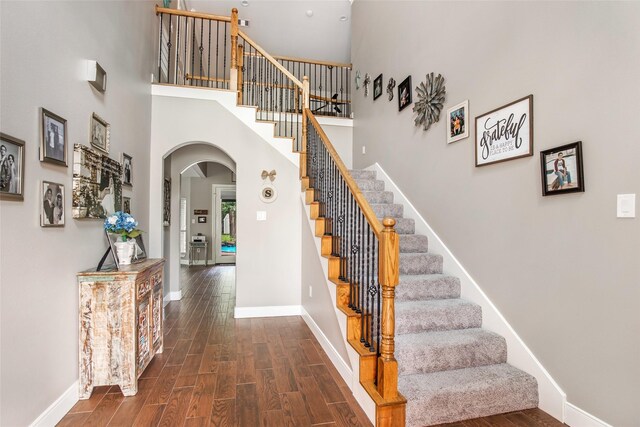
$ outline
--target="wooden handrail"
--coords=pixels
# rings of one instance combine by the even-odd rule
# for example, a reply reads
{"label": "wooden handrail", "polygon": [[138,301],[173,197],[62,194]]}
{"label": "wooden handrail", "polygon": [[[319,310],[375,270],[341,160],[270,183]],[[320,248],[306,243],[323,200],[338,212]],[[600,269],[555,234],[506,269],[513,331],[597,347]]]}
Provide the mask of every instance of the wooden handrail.
{"label": "wooden handrail", "polygon": [[261,47],[255,42],[251,39],[242,31],[238,31],[238,35],[241,37],[254,48],[288,78],[297,86],[302,89],[304,89],[302,82],[299,80],[281,64],[276,60]]}
{"label": "wooden handrail", "polygon": [[179,16],[183,16],[204,19],[226,22],[231,22],[231,17],[214,15],[205,13],[185,11],[181,10],[160,7],[157,5],[155,6],[156,14],[157,15],[161,13]]}
{"label": "wooden handrail", "polygon": [[380,240],[384,228],[382,224],[367,201],[346,167],[324,131],[317,121],[313,113],[307,108],[305,108],[305,115],[310,120],[316,131],[323,141],[326,148],[339,170],[345,182],[350,190],[368,222],[376,235]]}
{"label": "wooden handrail", "polygon": [[208,81],[213,82],[229,82],[230,80],[231,79],[215,78],[207,77],[187,74],[185,75],[185,79],[190,80]]}
{"label": "wooden handrail", "polygon": [[304,58],[289,57],[285,56],[275,55],[272,57],[277,60],[283,60],[287,61],[307,63],[335,67],[352,68],[352,63],[344,63],[328,61],[308,59]]}
{"label": "wooden handrail", "polygon": [[[277,55],[273,55],[273,58],[277,60],[282,60],[294,62],[298,62],[312,64],[336,67],[342,67],[352,69],[352,64],[343,63],[327,61],[290,57]],[[245,52],[245,56],[257,56],[257,54],[253,53]]]}

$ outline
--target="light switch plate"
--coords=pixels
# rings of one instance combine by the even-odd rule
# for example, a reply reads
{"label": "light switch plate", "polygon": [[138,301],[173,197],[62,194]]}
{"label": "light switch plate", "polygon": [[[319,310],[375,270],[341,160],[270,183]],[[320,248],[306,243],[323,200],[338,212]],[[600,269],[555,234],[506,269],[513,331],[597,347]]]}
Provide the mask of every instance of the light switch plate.
{"label": "light switch plate", "polygon": [[266,221],[267,219],[267,212],[265,211],[257,211],[257,218],[256,216],[257,221]]}
{"label": "light switch plate", "polygon": [[635,218],[636,214],[635,213],[636,198],[636,194],[617,194],[617,218]]}

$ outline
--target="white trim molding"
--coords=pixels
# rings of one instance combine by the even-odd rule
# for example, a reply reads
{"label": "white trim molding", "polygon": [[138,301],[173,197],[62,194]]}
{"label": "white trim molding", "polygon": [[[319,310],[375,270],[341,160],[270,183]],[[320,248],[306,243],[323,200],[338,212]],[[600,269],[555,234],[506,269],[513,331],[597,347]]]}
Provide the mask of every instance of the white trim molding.
{"label": "white trim molding", "polygon": [[572,427],[613,427],[613,426],[586,412],[572,404],[566,401],[565,406],[565,416],[564,423]]}
{"label": "white trim molding", "polygon": [[289,316],[302,315],[302,307],[299,305],[290,305],[288,306],[272,306],[250,307],[236,307],[234,310],[234,318],[246,318],[269,317],[276,317]]}
{"label": "white trim molding", "polygon": [[338,371],[343,379],[348,385],[352,381],[353,373],[351,368],[342,358],[326,336],[311,316],[305,309],[304,307],[301,307],[302,315],[303,319],[314,335],[331,361]]}
{"label": "white trim molding", "polygon": [[430,250],[443,256],[444,273],[456,276],[460,279],[462,297],[481,306],[483,315],[483,327],[503,336],[507,343],[509,363],[535,377],[538,383],[539,399],[539,408],[560,420],[565,420],[566,394],[548,372],[476,282],[403,193],[377,162],[365,170],[377,171],[377,179],[385,182],[385,190],[394,193],[394,203],[404,204],[404,217],[415,219],[415,233],[427,236]]}
{"label": "white trim molding", "polygon": [[54,402],[34,421],[30,425],[30,427],[46,427],[55,426],[79,400],[79,392],[78,394],[79,384],[77,380]]}

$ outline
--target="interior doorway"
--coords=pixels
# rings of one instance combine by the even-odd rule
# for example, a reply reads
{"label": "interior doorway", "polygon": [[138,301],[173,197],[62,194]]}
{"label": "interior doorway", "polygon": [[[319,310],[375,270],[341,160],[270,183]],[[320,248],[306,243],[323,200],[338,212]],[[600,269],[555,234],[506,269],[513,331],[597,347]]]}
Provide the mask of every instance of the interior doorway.
{"label": "interior doorway", "polygon": [[236,185],[227,185],[213,184],[212,187],[212,229],[212,253],[214,264],[235,264],[236,260],[237,245],[236,232],[237,216]]}

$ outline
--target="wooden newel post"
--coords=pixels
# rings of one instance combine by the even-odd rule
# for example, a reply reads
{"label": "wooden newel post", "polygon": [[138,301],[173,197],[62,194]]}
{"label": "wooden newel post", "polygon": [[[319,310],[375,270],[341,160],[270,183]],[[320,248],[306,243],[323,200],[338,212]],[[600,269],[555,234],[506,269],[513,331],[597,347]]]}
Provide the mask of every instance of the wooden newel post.
{"label": "wooden newel post", "polygon": [[303,104],[304,108],[310,108],[310,88],[309,77],[304,75],[303,80]]}
{"label": "wooden newel post", "polygon": [[396,221],[391,218],[384,218],[383,223],[384,228],[380,237],[379,262],[379,279],[382,290],[381,335],[380,355],[378,359],[378,369],[377,388],[380,395],[385,399],[392,399],[398,396],[397,384],[398,380],[398,371],[397,362],[394,356],[395,318],[395,288],[399,282],[399,238],[394,228]]}
{"label": "wooden newel post", "polygon": [[231,27],[231,68],[236,70],[237,66],[237,50],[238,42],[237,44],[238,36],[238,12],[237,8],[233,8],[231,14],[231,23],[230,21]]}
{"label": "wooden newel post", "polygon": [[237,47],[238,56],[237,59],[237,105],[242,105],[242,101],[244,86],[243,78],[244,56],[244,46],[240,44]]}

